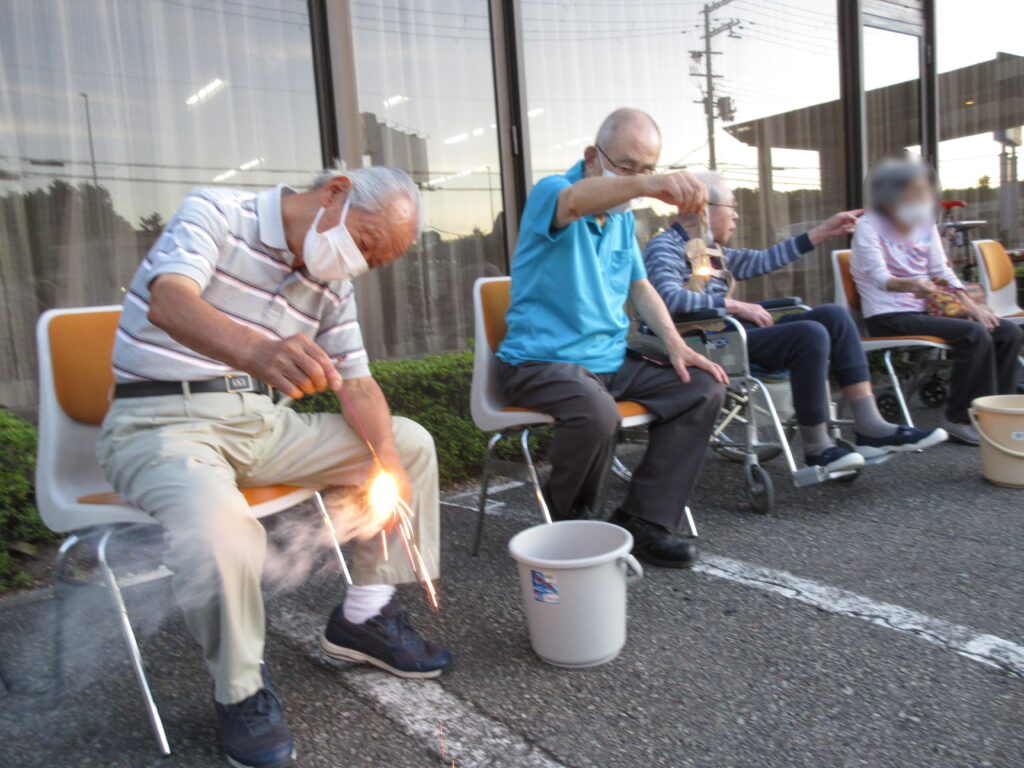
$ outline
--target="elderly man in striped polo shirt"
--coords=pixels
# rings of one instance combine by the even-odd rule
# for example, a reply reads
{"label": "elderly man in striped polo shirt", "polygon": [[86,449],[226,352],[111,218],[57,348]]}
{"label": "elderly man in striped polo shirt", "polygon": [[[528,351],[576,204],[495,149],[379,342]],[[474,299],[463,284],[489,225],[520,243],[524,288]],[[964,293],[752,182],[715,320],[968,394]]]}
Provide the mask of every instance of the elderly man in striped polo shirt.
{"label": "elderly man in striped polo shirt", "polygon": [[[416,534],[429,567],[437,568],[439,531],[437,463],[431,435],[412,421],[391,416],[382,392],[370,374],[357,317],[352,278],[401,256],[422,230],[422,203],[418,189],[404,172],[388,168],[324,171],[309,192],[299,193],[284,185],[257,193],[213,188],[192,190],[136,272],[126,299],[114,349],[115,395],[97,450],[110,482],[120,494],[158,519],[167,528],[167,564],[175,573],[175,590],[190,630],[201,645],[211,674],[225,752],[233,765],[266,767],[290,764],[295,747],[263,661],[265,631],[260,577],[266,549],[266,532],[251,513],[238,487],[273,484],[357,486],[365,483],[372,459],[358,432],[363,430],[414,512]],[[331,615],[320,644],[329,655],[345,660],[369,662],[402,677],[434,677],[450,664],[451,654],[417,635],[394,600],[395,584],[416,580],[403,557],[386,558],[378,539],[356,545],[353,566],[355,584]],[[309,415],[274,405],[272,389],[296,398],[328,389],[343,390],[353,412]]]}
{"label": "elderly man in striped polo shirt", "polygon": [[[929,447],[947,439],[944,430],[922,430],[889,423],[879,413],[873,394],[869,370],[856,325],[848,312],[835,305],[823,305],[807,312],[775,318],[761,305],[732,299],[726,277],[710,276],[701,289],[690,281],[694,270],[687,257],[686,243],[701,226],[695,215],[682,213],[666,230],[648,243],[643,256],[650,280],[675,318],[702,309],[723,308],[746,325],[749,362],[766,370],[789,370],[794,403],[807,465],[826,467],[830,471],[862,467],[866,457]],[[720,175],[710,171],[695,174],[707,185],[709,197],[708,236],[721,247],[725,263],[719,266],[741,281],[785,267],[813,249],[825,239],[852,233],[861,210],[839,212],[806,232],[762,250],[727,247],[735,231],[739,216],[733,193]],[[831,369],[853,414],[857,451],[851,451],[835,443],[828,433],[828,378]]]}

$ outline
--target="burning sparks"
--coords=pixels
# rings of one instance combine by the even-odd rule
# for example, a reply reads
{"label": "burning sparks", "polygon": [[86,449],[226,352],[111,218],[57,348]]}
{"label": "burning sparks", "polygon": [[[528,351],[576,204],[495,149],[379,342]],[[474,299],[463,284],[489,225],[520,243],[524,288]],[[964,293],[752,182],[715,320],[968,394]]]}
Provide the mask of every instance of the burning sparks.
{"label": "burning sparks", "polygon": [[400,497],[398,485],[393,475],[381,470],[371,481],[367,494],[369,505],[376,518],[383,526],[392,516]]}
{"label": "burning sparks", "polygon": [[[367,504],[375,522],[379,525],[384,559],[389,560],[387,533],[389,525],[397,530],[400,542],[414,573],[423,586],[432,609],[436,611],[439,606],[438,596],[427,567],[418,545],[412,523],[413,511],[402,497],[395,477],[384,469],[384,465],[371,442],[343,387],[338,387],[336,393],[370,453],[378,471],[370,483],[366,494]],[[352,583],[341,549],[334,534],[336,552],[348,584]],[[319,493],[317,498],[331,532],[336,533]]]}

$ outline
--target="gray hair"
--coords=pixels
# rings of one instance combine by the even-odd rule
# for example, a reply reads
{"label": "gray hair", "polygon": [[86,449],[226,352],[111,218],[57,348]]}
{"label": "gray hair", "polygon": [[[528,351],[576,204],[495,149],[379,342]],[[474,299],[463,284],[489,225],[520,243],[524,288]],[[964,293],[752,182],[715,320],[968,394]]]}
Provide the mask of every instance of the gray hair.
{"label": "gray hair", "polygon": [[869,173],[868,180],[869,199],[871,207],[884,212],[898,204],[907,188],[918,179],[925,179],[935,187],[937,181],[934,171],[930,165],[922,161],[902,158],[890,158],[882,161]]}
{"label": "gray hair", "polygon": [[708,191],[708,201],[712,204],[720,204],[730,190],[730,186],[722,176],[715,171],[709,170],[693,171],[693,175],[705,185]]}
{"label": "gray hair", "polygon": [[316,176],[313,182],[313,189],[319,189],[338,177],[348,177],[352,182],[352,188],[350,193],[351,205],[369,213],[376,214],[385,213],[388,205],[397,197],[404,197],[415,206],[417,214],[417,236],[423,233],[425,222],[425,206],[419,189],[411,177],[401,170],[385,166],[372,166],[360,168],[346,169],[339,160],[332,167],[325,169]]}
{"label": "gray hair", "polygon": [[652,117],[644,111],[636,108],[623,107],[615,110],[604,119],[596,135],[595,144],[599,146],[604,150],[614,139],[619,131],[625,126],[640,120],[646,120],[654,129],[660,141],[661,132],[659,127]]}

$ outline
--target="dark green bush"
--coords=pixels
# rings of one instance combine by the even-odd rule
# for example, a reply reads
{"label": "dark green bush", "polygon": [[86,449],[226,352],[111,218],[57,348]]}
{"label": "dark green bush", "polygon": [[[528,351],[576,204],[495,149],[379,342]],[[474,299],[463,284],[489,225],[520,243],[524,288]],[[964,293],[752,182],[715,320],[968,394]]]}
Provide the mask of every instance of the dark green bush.
{"label": "dark green bush", "polygon": [[[415,359],[385,361],[370,363],[373,376],[380,385],[394,414],[415,420],[433,435],[438,455],[441,483],[446,484],[478,476],[481,470],[489,435],[480,431],[470,417],[470,395],[473,361],[472,349],[460,352]],[[338,412],[338,402],[332,392],[302,399],[293,405],[299,412]],[[549,437],[544,430],[538,438],[530,438],[535,458],[543,456]],[[507,459],[517,454],[515,441],[506,441],[501,453]]]}
{"label": "dark green bush", "polygon": [[33,483],[34,479],[36,448],[36,431],[30,423],[4,410],[0,410],[0,589],[16,584],[27,583],[29,577],[20,570],[10,550],[14,544],[28,545],[53,539],[54,535],[44,526],[35,507]]}

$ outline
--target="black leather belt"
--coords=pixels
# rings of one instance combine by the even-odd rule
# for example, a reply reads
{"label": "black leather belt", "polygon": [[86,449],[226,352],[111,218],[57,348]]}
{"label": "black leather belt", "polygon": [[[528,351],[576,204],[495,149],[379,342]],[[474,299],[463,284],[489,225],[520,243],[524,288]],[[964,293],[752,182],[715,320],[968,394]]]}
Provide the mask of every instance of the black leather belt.
{"label": "black leather belt", "polygon": [[238,373],[228,375],[215,379],[196,381],[153,381],[116,383],[114,391],[115,398],[126,398],[197,394],[202,393],[240,393],[249,392],[271,396],[274,390],[268,384],[247,374]]}

